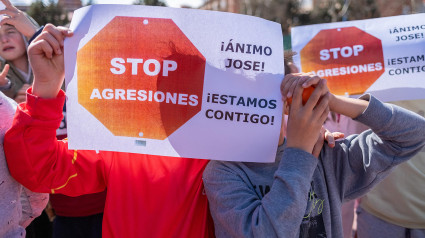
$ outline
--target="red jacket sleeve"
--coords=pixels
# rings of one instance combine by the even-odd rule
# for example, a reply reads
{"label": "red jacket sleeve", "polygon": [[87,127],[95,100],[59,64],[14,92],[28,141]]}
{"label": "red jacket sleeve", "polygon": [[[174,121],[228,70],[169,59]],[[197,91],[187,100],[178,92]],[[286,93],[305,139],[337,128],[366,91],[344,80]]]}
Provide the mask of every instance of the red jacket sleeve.
{"label": "red jacket sleeve", "polygon": [[101,192],[105,189],[106,179],[105,171],[109,171],[110,159],[111,156],[105,156],[94,151],[84,151],[68,150],[68,145],[66,140],[57,141],[56,136],[56,130],[59,126],[62,119],[62,109],[65,99],[65,94],[62,90],[55,99],[44,99],[34,96],[29,88],[27,96],[27,102],[19,105],[12,126],[5,135],[4,146],[7,162],[11,175],[19,182],[26,187],[35,192],[61,193],[70,196],[76,196],[89,193]]}

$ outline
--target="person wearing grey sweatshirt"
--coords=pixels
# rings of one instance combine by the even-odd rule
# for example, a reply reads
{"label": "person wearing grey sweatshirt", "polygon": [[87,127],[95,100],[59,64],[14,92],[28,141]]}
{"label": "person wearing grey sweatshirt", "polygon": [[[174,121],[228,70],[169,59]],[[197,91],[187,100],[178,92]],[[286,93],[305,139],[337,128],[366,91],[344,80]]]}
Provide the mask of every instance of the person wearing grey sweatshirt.
{"label": "person wearing grey sweatshirt", "polygon": [[[207,165],[203,176],[205,188],[215,226],[216,237],[319,237],[336,238],[343,237],[341,214],[341,203],[362,196],[387,175],[393,167],[407,160],[421,150],[425,143],[425,119],[414,113],[397,106],[383,103],[370,95],[364,95],[358,99],[346,98],[330,94],[324,79],[308,75],[290,75],[285,77],[281,89],[284,101],[293,94],[292,104],[290,108],[285,142],[279,145],[275,163],[255,163],[212,161]],[[353,135],[336,142],[334,149],[324,145],[318,158],[312,155],[315,138],[329,111],[329,110],[348,116],[372,128],[358,135]],[[314,85],[315,89],[305,105],[301,101],[302,89]]]}
{"label": "person wearing grey sweatshirt", "polygon": [[48,194],[34,193],[24,187],[11,177],[9,172],[4,154],[3,145],[4,134],[11,125],[13,120],[13,116],[17,105],[14,101],[0,92],[0,238],[8,238],[25,237],[25,227],[29,225],[33,219],[40,215],[43,210],[46,206],[49,198]]}

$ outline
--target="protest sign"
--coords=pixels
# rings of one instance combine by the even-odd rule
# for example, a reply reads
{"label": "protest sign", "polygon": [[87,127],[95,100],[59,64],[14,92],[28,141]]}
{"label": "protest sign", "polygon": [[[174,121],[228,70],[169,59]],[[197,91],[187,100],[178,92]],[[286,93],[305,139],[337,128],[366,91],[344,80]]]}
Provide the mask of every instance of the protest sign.
{"label": "protest sign", "polygon": [[321,77],[327,79],[330,91],[338,95],[351,95],[355,96],[365,93],[370,93],[384,101],[391,101],[421,99],[425,98],[425,25],[423,21],[425,14],[414,14],[401,16],[324,24],[296,27],[292,29],[292,50],[298,53],[294,58],[294,63],[304,72],[312,72]]}
{"label": "protest sign", "polygon": [[237,161],[274,162],[277,147],[282,115],[282,102],[279,88],[283,75],[283,45],[280,25],[260,18],[227,13],[188,9],[123,5],[93,5],[77,10],[74,14],[70,28],[74,31],[74,36],[65,40],[65,57],[67,92],[67,123],[70,148],[114,151],[205,159]]}

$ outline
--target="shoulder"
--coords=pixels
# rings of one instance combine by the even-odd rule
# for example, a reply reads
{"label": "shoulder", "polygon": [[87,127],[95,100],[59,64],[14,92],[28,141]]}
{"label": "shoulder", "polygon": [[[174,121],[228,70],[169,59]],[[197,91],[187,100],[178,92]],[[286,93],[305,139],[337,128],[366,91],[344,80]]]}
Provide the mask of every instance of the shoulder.
{"label": "shoulder", "polygon": [[204,181],[211,181],[224,180],[231,181],[236,178],[244,180],[244,178],[248,177],[253,173],[258,173],[263,170],[264,164],[260,163],[235,162],[235,161],[210,161],[206,167],[203,173],[203,177]]}
{"label": "shoulder", "polygon": [[204,179],[208,179],[216,177],[219,174],[231,173],[235,173],[238,169],[239,171],[241,166],[242,162],[238,162],[218,161],[210,161],[206,167],[203,174]]}

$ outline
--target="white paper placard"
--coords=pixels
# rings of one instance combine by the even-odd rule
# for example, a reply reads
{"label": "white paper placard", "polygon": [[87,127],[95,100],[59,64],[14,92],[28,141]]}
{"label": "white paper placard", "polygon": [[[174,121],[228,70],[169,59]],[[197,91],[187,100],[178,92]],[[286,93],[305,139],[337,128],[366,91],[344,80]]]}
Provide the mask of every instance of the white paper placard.
{"label": "white paper placard", "polygon": [[355,95],[366,93],[370,93],[384,101],[391,101],[425,99],[425,14],[415,14],[392,17],[313,25],[292,28],[292,50],[298,53],[294,58],[295,64],[304,72],[312,71],[321,77],[326,78],[331,92],[342,95],[344,94]]}
{"label": "white paper placard", "polygon": [[227,13],[188,9],[123,5],[94,5],[77,10],[70,25],[75,35],[65,40],[65,55],[67,94],[67,120],[70,149],[82,149],[116,151],[169,156],[233,161],[274,162],[281,123],[282,105],[279,87],[283,76],[283,44],[280,24],[249,16]]}

